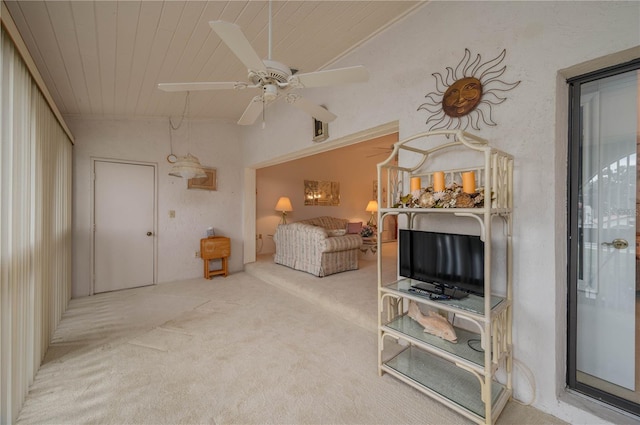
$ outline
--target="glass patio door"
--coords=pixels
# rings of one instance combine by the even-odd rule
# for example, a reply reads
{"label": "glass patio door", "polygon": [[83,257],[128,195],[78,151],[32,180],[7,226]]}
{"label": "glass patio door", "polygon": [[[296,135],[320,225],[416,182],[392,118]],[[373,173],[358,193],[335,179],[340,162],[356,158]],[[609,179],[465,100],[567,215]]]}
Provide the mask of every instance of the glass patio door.
{"label": "glass patio door", "polygon": [[637,366],[639,341],[637,336],[639,325],[636,242],[640,240],[637,236],[636,215],[638,202],[637,169],[637,152],[639,140],[639,85],[638,80],[640,63],[576,78],[570,82],[572,107],[571,111],[570,206],[570,260],[568,384],[573,388],[640,415],[640,374]]}

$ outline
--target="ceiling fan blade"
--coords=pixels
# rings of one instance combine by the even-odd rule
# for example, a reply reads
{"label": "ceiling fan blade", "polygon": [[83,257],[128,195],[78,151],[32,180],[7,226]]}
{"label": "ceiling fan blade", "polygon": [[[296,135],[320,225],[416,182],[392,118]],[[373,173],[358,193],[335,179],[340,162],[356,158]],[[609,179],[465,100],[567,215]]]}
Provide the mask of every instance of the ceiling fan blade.
{"label": "ceiling fan blade", "polygon": [[242,89],[250,87],[247,83],[239,82],[191,82],[187,83],[158,83],[158,89],[168,92],[191,91],[212,90],[229,89]]}
{"label": "ceiling fan blade", "polygon": [[263,110],[263,105],[262,96],[255,96],[251,101],[245,110],[243,114],[237,123],[240,125],[250,125],[254,123]]}
{"label": "ceiling fan blade", "polygon": [[238,58],[249,70],[260,71],[267,72],[266,67],[238,25],[223,21],[209,21],[211,27]]}
{"label": "ceiling fan blade", "polygon": [[382,155],[387,154],[386,152],[382,152],[380,153],[372,154],[365,156],[368,158]]}
{"label": "ceiling fan blade", "polygon": [[316,119],[323,122],[330,122],[336,119],[338,117],[326,109],[314,103],[309,101],[302,97],[298,95],[288,95],[287,98],[287,102],[299,108]]}
{"label": "ceiling fan blade", "polygon": [[336,69],[313,72],[293,75],[289,80],[295,86],[297,82],[302,87],[320,87],[327,86],[350,83],[363,82],[368,81],[369,75],[367,69],[363,66],[354,66],[352,67],[340,68]]}

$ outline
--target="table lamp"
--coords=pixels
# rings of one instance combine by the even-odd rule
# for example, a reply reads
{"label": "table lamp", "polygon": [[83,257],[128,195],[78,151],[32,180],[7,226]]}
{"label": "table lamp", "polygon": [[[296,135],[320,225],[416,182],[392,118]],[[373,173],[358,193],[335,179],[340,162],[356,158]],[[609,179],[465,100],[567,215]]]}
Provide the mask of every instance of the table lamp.
{"label": "table lamp", "polygon": [[292,207],[290,199],[287,197],[280,197],[275,207],[275,211],[280,211],[282,214],[280,224],[286,224],[286,213],[292,211]]}
{"label": "table lamp", "polygon": [[371,213],[370,219],[367,223],[368,226],[376,227],[375,221],[375,217],[374,216],[378,209],[378,205],[377,201],[373,200],[369,201],[366,207],[366,211]]}

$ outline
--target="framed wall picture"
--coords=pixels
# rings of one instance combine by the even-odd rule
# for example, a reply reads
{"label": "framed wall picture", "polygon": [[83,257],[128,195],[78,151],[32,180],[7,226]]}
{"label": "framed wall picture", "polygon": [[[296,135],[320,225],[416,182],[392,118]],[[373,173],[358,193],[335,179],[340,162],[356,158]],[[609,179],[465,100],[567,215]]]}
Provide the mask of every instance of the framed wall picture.
{"label": "framed wall picture", "polygon": [[[370,199],[377,200],[378,192],[378,181],[374,179],[373,184],[373,191],[372,198]],[[386,202],[387,204],[386,193],[386,186],[383,185],[381,189],[382,189],[382,197],[383,207],[387,207]]]}
{"label": "framed wall picture", "polygon": [[213,191],[217,190],[217,186],[216,169],[210,168],[203,168],[208,177],[188,179],[188,189],[192,189],[213,190]]}
{"label": "framed wall picture", "polygon": [[304,205],[309,206],[340,206],[340,186],[339,182],[304,180]]}
{"label": "framed wall picture", "polygon": [[325,123],[314,118],[313,120],[314,124],[313,128],[314,128],[313,142],[321,142],[327,140],[329,136],[328,129],[328,123]]}

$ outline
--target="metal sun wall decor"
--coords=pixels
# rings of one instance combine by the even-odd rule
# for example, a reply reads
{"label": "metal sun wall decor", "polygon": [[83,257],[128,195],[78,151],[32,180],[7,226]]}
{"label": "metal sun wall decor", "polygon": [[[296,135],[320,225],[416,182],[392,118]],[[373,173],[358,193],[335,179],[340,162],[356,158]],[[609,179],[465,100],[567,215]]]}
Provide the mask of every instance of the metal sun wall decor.
{"label": "metal sun wall decor", "polygon": [[489,126],[497,126],[492,117],[492,106],[503,103],[507,98],[497,95],[513,89],[521,82],[508,83],[499,79],[506,72],[506,65],[500,67],[506,55],[506,49],[493,59],[483,63],[479,54],[472,61],[469,49],[465,49],[464,57],[455,68],[446,67],[446,78],[440,73],[433,73],[436,83],[436,91],[429,93],[424,97],[428,100],[418,107],[418,111],[422,110],[427,111],[429,115],[425,123],[427,125],[431,124],[429,131],[448,129],[459,129],[466,130],[469,126],[479,131],[481,122]]}

